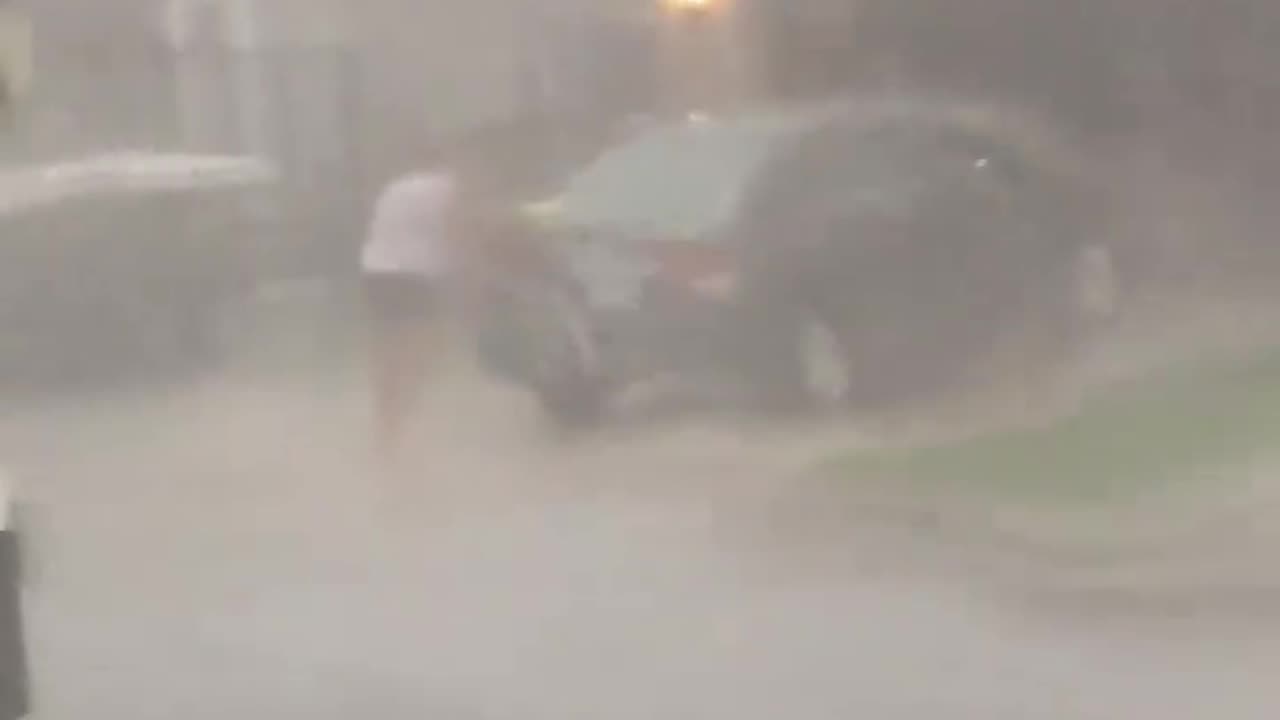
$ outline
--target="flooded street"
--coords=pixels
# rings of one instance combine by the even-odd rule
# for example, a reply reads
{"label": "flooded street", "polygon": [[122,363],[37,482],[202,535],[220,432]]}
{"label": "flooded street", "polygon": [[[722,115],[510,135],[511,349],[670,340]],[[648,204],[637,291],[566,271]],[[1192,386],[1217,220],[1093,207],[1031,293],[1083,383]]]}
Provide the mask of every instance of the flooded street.
{"label": "flooded street", "polygon": [[[1268,572],[1280,543],[1280,244],[1274,241],[1280,186],[1280,2],[1191,3],[895,0],[397,1],[282,0],[0,0],[0,480],[12,477],[32,512],[18,536],[31,548],[25,604],[34,720],[1275,720],[1280,717],[1280,574]],[[862,415],[860,428],[799,422],[783,427],[705,412],[640,413],[581,438],[555,433],[525,398],[496,386],[455,355],[439,370],[401,468],[374,463],[366,382],[374,379],[388,429],[421,368],[465,345],[497,373],[524,379],[566,423],[594,417],[615,390],[673,378],[734,402]],[[1133,553],[1108,555],[1104,535],[1128,535]],[[0,682],[0,720],[18,697]],[[74,388],[135,382],[135,388],[92,393]],[[898,442],[878,461],[874,438]]]}
{"label": "flooded street", "polygon": [[36,585],[29,600],[39,718],[512,718],[1140,718],[1272,718],[1280,696],[1268,689],[1280,656],[1276,628],[1214,616],[1151,619],[1032,613],[967,587],[880,572],[798,573],[753,534],[746,510],[771,473],[783,473],[814,449],[781,434],[742,437],[715,427],[631,430],[574,449],[539,437],[516,399],[462,380],[438,391],[415,458],[421,483],[393,482],[366,472],[359,395],[351,383],[221,383],[159,399],[104,398],[84,406],[12,414],[5,419],[5,456],[42,505]]}

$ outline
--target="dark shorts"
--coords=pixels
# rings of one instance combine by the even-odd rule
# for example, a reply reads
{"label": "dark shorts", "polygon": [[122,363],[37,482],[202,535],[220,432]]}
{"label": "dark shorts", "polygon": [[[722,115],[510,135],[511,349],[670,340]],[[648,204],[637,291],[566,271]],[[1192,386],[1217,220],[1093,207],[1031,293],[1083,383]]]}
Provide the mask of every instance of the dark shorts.
{"label": "dark shorts", "polygon": [[431,320],[437,312],[439,299],[437,289],[429,279],[406,273],[366,273],[363,277],[364,294],[371,324],[383,328],[394,328],[425,323]]}

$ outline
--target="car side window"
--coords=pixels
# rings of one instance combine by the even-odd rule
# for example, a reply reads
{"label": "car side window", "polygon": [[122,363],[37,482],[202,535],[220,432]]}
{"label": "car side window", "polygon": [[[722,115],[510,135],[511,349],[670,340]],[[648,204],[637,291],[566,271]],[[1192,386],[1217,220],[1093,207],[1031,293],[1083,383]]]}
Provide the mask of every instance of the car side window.
{"label": "car side window", "polygon": [[911,148],[888,134],[878,137],[862,137],[849,132],[817,139],[801,153],[796,174],[808,178],[803,189],[803,204],[818,214],[832,216],[858,213],[861,209],[900,210],[909,205],[920,181],[919,159]]}

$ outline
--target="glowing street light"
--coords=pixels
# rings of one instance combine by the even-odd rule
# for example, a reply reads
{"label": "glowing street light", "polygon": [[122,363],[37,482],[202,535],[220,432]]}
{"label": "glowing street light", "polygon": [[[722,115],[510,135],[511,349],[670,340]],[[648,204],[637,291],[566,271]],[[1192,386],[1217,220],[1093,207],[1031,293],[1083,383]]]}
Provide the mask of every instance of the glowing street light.
{"label": "glowing street light", "polygon": [[661,0],[664,7],[668,12],[683,14],[705,14],[712,11],[721,4],[721,0]]}

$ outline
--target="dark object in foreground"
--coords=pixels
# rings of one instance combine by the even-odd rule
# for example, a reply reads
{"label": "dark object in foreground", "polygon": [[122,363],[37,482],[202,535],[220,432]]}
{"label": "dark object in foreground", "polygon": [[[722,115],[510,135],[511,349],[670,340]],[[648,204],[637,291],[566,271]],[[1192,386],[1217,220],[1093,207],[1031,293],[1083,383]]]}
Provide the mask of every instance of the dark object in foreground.
{"label": "dark object in foreground", "polygon": [[27,655],[21,603],[20,540],[15,530],[0,531],[0,720],[11,720],[25,716],[30,709]]}
{"label": "dark object in foreground", "polygon": [[22,591],[24,576],[22,524],[18,520],[18,507],[12,496],[13,488],[0,469],[0,720],[14,720],[30,713],[29,671],[22,606]]}
{"label": "dark object in foreground", "polygon": [[847,405],[884,406],[926,397],[965,380],[1005,336],[1028,327],[1069,347],[1081,325],[1077,269],[1098,236],[1102,214],[1072,156],[1030,125],[1004,113],[945,103],[864,100],[852,103],[722,118],[695,118],[644,133],[608,151],[569,181],[556,198],[522,208],[523,239],[539,262],[505,266],[476,316],[483,358],[495,373],[533,390],[553,419],[574,425],[597,417],[615,392],[653,377],[676,374],[740,386],[758,405],[773,410]]}

